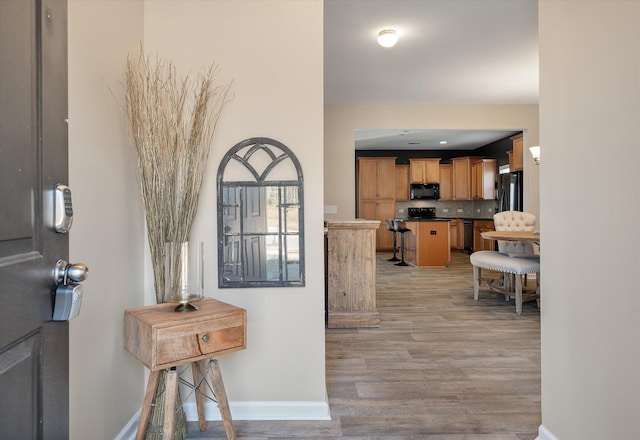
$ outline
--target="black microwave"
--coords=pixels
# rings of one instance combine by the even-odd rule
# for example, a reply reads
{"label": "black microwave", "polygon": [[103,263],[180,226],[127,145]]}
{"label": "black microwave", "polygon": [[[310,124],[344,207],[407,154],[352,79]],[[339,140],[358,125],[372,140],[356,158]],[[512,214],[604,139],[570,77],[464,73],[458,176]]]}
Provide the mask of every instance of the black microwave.
{"label": "black microwave", "polygon": [[410,189],[410,200],[416,200],[423,199],[438,200],[440,197],[440,193],[439,184],[411,184]]}

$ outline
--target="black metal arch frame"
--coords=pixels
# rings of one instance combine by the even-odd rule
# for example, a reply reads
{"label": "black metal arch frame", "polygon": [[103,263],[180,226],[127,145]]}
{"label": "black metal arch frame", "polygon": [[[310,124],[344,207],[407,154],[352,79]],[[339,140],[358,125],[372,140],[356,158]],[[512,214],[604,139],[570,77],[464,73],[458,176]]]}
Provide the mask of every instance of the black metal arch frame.
{"label": "black metal arch frame", "polygon": [[[217,173],[218,265],[218,284],[220,288],[263,287],[299,287],[305,285],[304,266],[304,207],[303,176],[301,167],[297,158],[289,148],[277,140],[264,137],[256,137],[239,142],[228,151],[220,162]],[[225,188],[241,189],[267,187],[297,187],[298,201],[295,205],[298,209],[298,232],[294,233],[298,236],[299,262],[299,278],[291,281],[283,279],[282,268],[279,280],[246,280],[243,274],[238,281],[231,281],[225,277],[225,242],[231,235],[225,229],[225,215],[224,192]],[[226,169],[231,161],[238,163],[249,171],[255,180],[249,181],[226,181],[222,180]],[[269,175],[275,167],[287,160],[291,161],[297,173],[297,180],[269,180]],[[262,172],[257,171],[250,162],[251,157],[258,152],[265,152],[271,159],[271,163],[267,165]],[[241,266],[245,267],[246,257],[240,248],[241,258]],[[278,235],[291,235],[286,231],[282,231],[282,223]],[[240,237],[244,234],[241,222]],[[243,154],[238,154],[249,147]]]}

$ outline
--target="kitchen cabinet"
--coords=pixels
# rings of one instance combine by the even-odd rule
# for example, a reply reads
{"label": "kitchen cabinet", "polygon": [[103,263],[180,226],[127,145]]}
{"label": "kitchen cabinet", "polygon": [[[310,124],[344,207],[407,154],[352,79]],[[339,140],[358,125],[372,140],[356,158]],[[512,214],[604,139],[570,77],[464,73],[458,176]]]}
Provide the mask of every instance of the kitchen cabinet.
{"label": "kitchen cabinet", "polygon": [[389,251],[393,249],[393,233],[387,230],[385,219],[390,219],[395,218],[395,200],[386,199],[361,200],[360,204],[359,217],[361,219],[372,220],[379,220],[380,222],[376,235],[376,249]]}
{"label": "kitchen cabinet", "polygon": [[496,241],[492,240],[488,240],[481,237],[481,233],[489,231],[494,231],[495,228],[493,220],[474,220],[474,232],[473,251],[491,250],[495,250]]}
{"label": "kitchen cabinet", "polygon": [[409,159],[410,165],[410,183],[440,183],[439,163],[441,159]]}
{"label": "kitchen cabinet", "polygon": [[409,191],[409,165],[396,165],[395,170],[395,201],[408,201],[410,196]]}
{"label": "kitchen cabinet", "polygon": [[406,233],[405,242],[405,260],[409,263],[421,267],[445,267],[451,258],[450,245],[450,227],[448,221],[418,221],[414,222],[407,222],[405,226],[412,231]]}
{"label": "kitchen cabinet", "polygon": [[376,235],[376,250],[393,250],[392,233],[386,229],[385,219],[395,218],[395,192],[396,172],[395,157],[378,158],[362,157],[358,159],[358,218],[369,220],[380,220]]}
{"label": "kitchen cabinet", "polygon": [[364,200],[371,199],[382,199],[386,198],[393,199],[395,196],[395,157],[390,158],[358,158],[358,182],[359,198]]}
{"label": "kitchen cabinet", "polygon": [[456,250],[460,250],[464,249],[464,224],[463,220],[459,219],[451,219],[450,222],[450,248]]}
{"label": "kitchen cabinet", "polygon": [[477,159],[472,163],[471,192],[471,198],[474,200],[494,200],[496,197],[496,180],[497,172],[495,159]]}
{"label": "kitchen cabinet", "polygon": [[452,164],[439,164],[440,182],[440,200],[442,201],[453,200],[453,168]]}
{"label": "kitchen cabinet", "polygon": [[513,148],[509,155],[509,163],[511,172],[523,170],[523,134],[521,134],[514,136],[510,138],[513,144]]}
{"label": "kitchen cabinet", "polygon": [[451,162],[452,164],[453,188],[453,200],[471,200],[472,165],[473,161],[483,159],[480,157],[460,157],[458,158],[453,158]]}

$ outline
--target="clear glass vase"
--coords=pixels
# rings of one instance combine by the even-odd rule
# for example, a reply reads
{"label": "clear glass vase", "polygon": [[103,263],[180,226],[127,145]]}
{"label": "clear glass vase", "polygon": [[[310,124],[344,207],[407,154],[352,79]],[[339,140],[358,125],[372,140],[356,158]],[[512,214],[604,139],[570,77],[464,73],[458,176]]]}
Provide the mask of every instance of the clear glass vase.
{"label": "clear glass vase", "polygon": [[204,283],[203,279],[204,265],[204,250],[203,242],[167,242],[165,245],[165,286],[164,303],[178,303],[175,310],[181,312],[198,310],[198,307],[191,303],[203,299],[204,293]]}

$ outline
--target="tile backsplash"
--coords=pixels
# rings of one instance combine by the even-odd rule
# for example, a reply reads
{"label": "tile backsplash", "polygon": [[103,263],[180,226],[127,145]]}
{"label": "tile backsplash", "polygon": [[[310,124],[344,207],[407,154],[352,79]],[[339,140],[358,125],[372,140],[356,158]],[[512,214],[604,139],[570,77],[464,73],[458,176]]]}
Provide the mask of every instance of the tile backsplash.
{"label": "tile backsplash", "polygon": [[396,202],[396,218],[407,218],[407,207],[436,207],[436,217],[465,218],[492,219],[497,207],[497,201],[493,200],[461,201],[443,201],[421,200],[411,200],[413,201]]}

